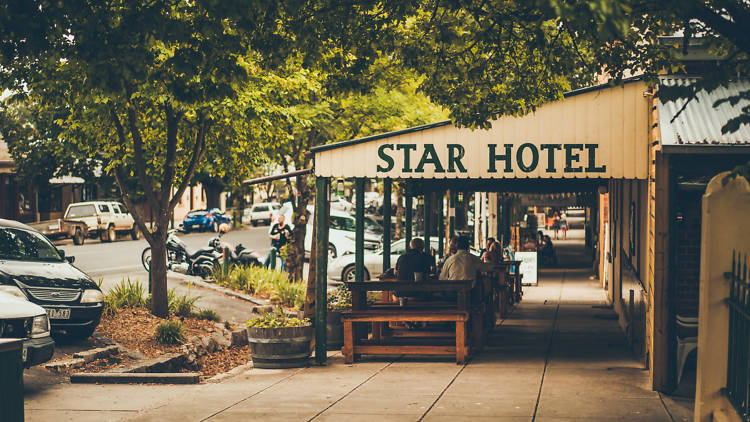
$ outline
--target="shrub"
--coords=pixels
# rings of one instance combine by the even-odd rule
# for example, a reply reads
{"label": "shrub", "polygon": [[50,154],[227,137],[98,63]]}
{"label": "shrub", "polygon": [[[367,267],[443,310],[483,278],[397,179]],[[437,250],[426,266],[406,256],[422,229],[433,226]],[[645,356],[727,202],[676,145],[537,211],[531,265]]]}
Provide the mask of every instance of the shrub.
{"label": "shrub", "polygon": [[193,315],[196,302],[200,299],[200,296],[190,297],[189,293],[184,295],[177,295],[173,290],[172,293],[168,299],[169,312],[178,316],[187,317]]}
{"label": "shrub", "polygon": [[223,265],[215,265],[212,270],[211,279],[216,283],[220,285],[226,285],[230,284],[231,277],[232,273],[236,267],[226,267]]}
{"label": "shrub", "polygon": [[306,289],[306,285],[302,283],[296,283],[286,280],[277,282],[273,287],[275,295],[281,304],[285,306],[299,308],[303,306],[304,304]]}
{"label": "shrub", "polygon": [[193,314],[195,315],[194,316],[198,318],[215,322],[220,322],[221,318],[218,313],[211,309],[202,309]]}
{"label": "shrub", "polygon": [[123,279],[105,294],[103,311],[104,315],[111,315],[123,308],[147,307],[148,302],[145,296],[146,290],[142,284],[138,280],[132,281],[129,277],[127,280]]}
{"label": "shrub", "polygon": [[176,320],[169,320],[161,323],[156,327],[156,340],[163,344],[181,344],[184,340],[183,327],[180,321]]}
{"label": "shrub", "polygon": [[351,292],[343,285],[339,285],[335,290],[328,292],[327,305],[328,310],[333,311],[339,311],[351,308]]}
{"label": "shrub", "polygon": [[300,319],[295,317],[290,317],[283,313],[280,309],[279,311],[266,314],[256,319],[252,319],[246,322],[246,325],[250,327],[269,328],[296,327],[302,327],[311,325],[311,321],[307,318]]}

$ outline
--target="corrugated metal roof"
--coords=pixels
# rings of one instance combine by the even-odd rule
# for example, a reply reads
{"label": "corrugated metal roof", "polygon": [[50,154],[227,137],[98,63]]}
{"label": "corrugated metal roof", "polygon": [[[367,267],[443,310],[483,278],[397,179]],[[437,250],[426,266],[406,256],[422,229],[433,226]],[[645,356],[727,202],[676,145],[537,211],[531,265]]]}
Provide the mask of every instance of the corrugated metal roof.
{"label": "corrugated metal roof", "polygon": [[[659,122],[662,146],[681,145],[750,145],[750,125],[741,125],[738,130],[732,133],[723,134],[721,130],[722,126],[731,119],[740,115],[743,107],[750,105],[750,101],[742,100],[733,106],[728,101],[714,108],[714,103],[718,100],[739,94],[741,92],[750,90],[750,81],[744,80],[730,83],[726,87],[722,86],[709,93],[704,90],[698,92],[696,99],[692,100],[673,122],[671,121],[688,100],[681,100],[664,103],[660,100],[658,104]],[[661,78],[660,84],[668,86],[689,85],[694,82],[694,78],[670,78]]]}

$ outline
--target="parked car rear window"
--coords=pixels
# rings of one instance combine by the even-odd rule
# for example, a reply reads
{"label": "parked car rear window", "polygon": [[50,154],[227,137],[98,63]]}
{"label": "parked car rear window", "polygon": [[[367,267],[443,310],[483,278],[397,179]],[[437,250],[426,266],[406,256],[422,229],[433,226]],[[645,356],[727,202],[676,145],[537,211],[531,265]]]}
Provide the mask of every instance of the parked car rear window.
{"label": "parked car rear window", "polygon": [[263,212],[268,211],[268,207],[264,205],[260,205],[262,206],[257,206],[254,208],[254,212]]}
{"label": "parked car rear window", "polygon": [[332,216],[331,219],[331,227],[335,229],[343,230],[348,231],[355,231],[355,219],[351,218]]}
{"label": "parked car rear window", "polygon": [[74,205],[69,208],[65,218],[76,218],[92,216],[96,215],[96,211],[94,205]]}
{"label": "parked car rear window", "polygon": [[193,210],[186,215],[189,217],[193,217],[205,215],[208,212],[205,210]]}
{"label": "parked car rear window", "polygon": [[44,261],[61,262],[62,258],[56,248],[40,234],[24,230],[9,228],[0,228],[0,259],[32,261]]}

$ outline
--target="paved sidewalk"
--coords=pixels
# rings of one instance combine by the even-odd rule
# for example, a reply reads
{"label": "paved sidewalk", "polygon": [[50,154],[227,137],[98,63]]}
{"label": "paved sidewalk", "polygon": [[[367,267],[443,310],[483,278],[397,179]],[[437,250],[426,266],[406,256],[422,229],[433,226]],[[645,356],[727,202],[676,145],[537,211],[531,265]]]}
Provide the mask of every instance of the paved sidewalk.
{"label": "paved sidewalk", "polygon": [[[69,404],[68,416],[80,420],[115,420],[119,418],[147,421],[215,421],[260,420],[267,416],[276,421],[358,421],[453,421],[457,420],[530,421],[661,421],[684,420],[670,415],[657,393],[650,390],[647,371],[632,356],[611,311],[593,306],[604,304],[604,294],[585,269],[576,270],[542,270],[540,287],[527,288],[522,304],[495,330],[485,351],[461,367],[449,361],[408,359],[372,360],[350,365],[344,364],[340,354],[332,353],[328,366],[291,370],[251,370],[221,383],[186,387],[137,387],[145,400],[140,407],[151,407],[137,413],[125,395],[122,406],[102,402],[105,397],[97,396],[96,389],[107,388],[109,398],[120,388],[135,400],[133,386],[91,386],[90,397]],[[27,421],[44,420],[53,414],[44,411],[44,402],[27,407]],[[85,407],[92,402],[87,412],[74,412],[73,407]],[[65,408],[61,403],[48,402],[46,406]],[[106,407],[106,412],[95,412],[95,406]],[[162,404],[155,404],[155,396],[162,399]]]}

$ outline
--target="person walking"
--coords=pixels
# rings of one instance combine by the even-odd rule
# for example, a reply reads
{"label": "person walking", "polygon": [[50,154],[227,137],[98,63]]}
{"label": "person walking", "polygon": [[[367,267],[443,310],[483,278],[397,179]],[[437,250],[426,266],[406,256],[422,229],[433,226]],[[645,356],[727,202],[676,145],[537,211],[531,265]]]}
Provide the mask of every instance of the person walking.
{"label": "person walking", "polygon": [[264,265],[267,269],[271,266],[272,256],[278,255],[281,259],[281,267],[282,271],[286,269],[286,263],[284,257],[279,252],[288,242],[292,234],[291,228],[285,224],[285,218],[283,214],[278,217],[277,222],[272,225],[269,230],[269,236],[271,240],[271,249],[265,260]]}
{"label": "person walking", "polygon": [[558,240],[559,236],[560,224],[560,216],[556,210],[553,217],[553,221],[554,239]]}
{"label": "person walking", "polygon": [[568,226],[566,213],[563,211],[560,217],[560,227],[562,231],[563,239],[564,240],[565,240],[567,236]]}

